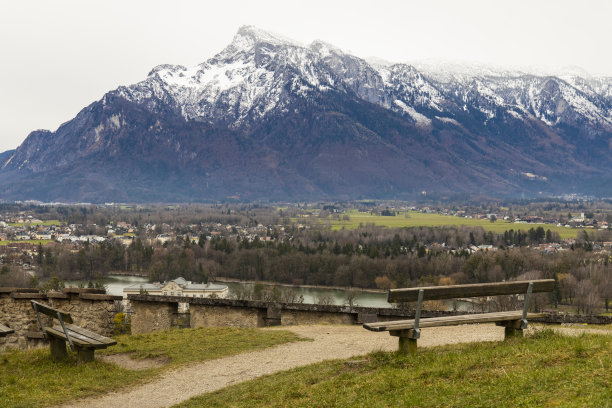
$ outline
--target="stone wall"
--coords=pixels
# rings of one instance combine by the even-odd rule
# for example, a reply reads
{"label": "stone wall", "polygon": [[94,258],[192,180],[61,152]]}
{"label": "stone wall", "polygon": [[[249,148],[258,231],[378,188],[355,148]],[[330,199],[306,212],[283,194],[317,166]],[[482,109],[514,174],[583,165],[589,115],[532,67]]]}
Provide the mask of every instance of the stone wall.
{"label": "stone wall", "polygon": [[[328,324],[359,324],[370,322],[409,319],[414,318],[414,310],[395,308],[376,308],[329,305],[297,304],[225,299],[196,298],[172,296],[129,295],[128,298],[132,305],[134,312],[132,319],[132,333],[144,333],[174,327],[179,303],[189,304],[190,327],[221,326],[244,327],[259,327],[283,325]],[[563,323],[576,322],[594,324],[612,323],[612,317],[590,316],[572,316],[552,313],[545,318],[532,320],[549,323]],[[463,312],[439,311],[423,310],[422,318],[466,314]]]}
{"label": "stone wall", "polygon": [[144,302],[136,300],[130,302],[134,314],[132,318],[131,329],[132,334],[138,334],[170,329],[178,308],[178,303],[165,301],[157,302]]}
{"label": "stone wall", "polygon": [[357,324],[357,315],[353,313],[318,312],[298,310],[285,310],[281,315],[281,325],[308,325],[325,323],[328,324]]}
{"label": "stone wall", "polygon": [[251,327],[261,327],[265,325],[264,316],[264,310],[256,308],[252,308],[225,306],[201,305],[190,305],[190,327],[195,328],[199,327],[214,326]]}
{"label": "stone wall", "polygon": [[[11,348],[25,349],[43,346],[46,342],[30,301],[34,300],[71,314],[75,325],[85,328],[105,336],[113,335],[114,301],[121,300],[120,296],[105,295],[96,289],[87,289],[67,288],[60,292],[51,292],[44,294],[32,289],[10,288],[0,288],[0,322],[12,328],[16,332],[0,339],[0,350]],[[44,325],[52,325],[57,323],[56,319],[42,315]]]}
{"label": "stone wall", "polygon": [[295,304],[240,300],[180,297],[174,296],[129,295],[128,298],[132,306],[134,313],[132,317],[132,333],[142,333],[156,331],[173,326],[172,321],[177,312],[179,303],[188,303],[190,313],[190,327],[222,326],[243,327],[260,327],[282,325],[326,324],[359,324],[369,321],[403,319],[410,318],[413,312],[397,309],[386,309],[329,305]]}

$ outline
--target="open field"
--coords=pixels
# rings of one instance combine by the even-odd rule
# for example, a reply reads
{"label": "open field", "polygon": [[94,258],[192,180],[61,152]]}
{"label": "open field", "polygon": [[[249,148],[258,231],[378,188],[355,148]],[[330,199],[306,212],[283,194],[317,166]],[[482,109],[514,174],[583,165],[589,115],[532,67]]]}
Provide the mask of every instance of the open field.
{"label": "open field", "polygon": [[0,352],[0,407],[38,407],[51,405],[88,396],[116,390],[151,378],[168,369],[189,363],[203,361],[269,347],[288,342],[299,340],[298,336],[288,331],[269,331],[258,329],[218,328],[203,328],[201,329],[177,329],[163,332],[132,336],[126,335],[117,337],[118,344],[108,349],[96,352],[97,356],[122,354],[128,360],[126,352],[134,359],[157,359],[167,363],[162,367],[139,370],[126,369],[113,364],[103,362],[98,356],[93,363],[77,365],[74,353],[69,353],[71,358],[63,362],[55,362],[51,360],[48,348],[37,350]]}
{"label": "open field", "polygon": [[360,213],[356,211],[351,211],[346,214],[351,220],[345,221],[336,219],[322,220],[316,220],[321,223],[329,223],[333,230],[339,230],[343,228],[352,229],[358,228],[361,225],[365,226],[368,223],[391,228],[414,227],[461,226],[481,227],[488,231],[498,233],[502,233],[511,229],[524,231],[541,226],[546,230],[550,229],[553,232],[558,232],[562,239],[571,238],[576,238],[578,234],[582,229],[567,228],[549,224],[517,224],[502,220],[498,220],[494,222],[487,220],[481,220],[447,215],[424,213],[412,211],[400,213],[394,216],[382,216],[372,215],[368,213]]}
{"label": "open field", "polygon": [[15,227],[32,226],[45,226],[62,225],[62,223],[58,220],[45,220],[47,221],[36,222],[28,223],[30,222],[24,223],[10,223],[7,225]]}
{"label": "open field", "polygon": [[562,336],[550,330],[543,330],[530,337],[499,342],[491,342],[444,346],[420,350],[416,356],[400,356],[395,353],[376,352],[354,360],[347,365],[343,360],[328,361],[294,369],[232,386],[194,398],[176,406],[181,408],[202,407],[311,407],[315,406],[336,407],[379,407],[402,406],[435,407],[500,407],[533,406],[612,407],[612,335],[594,335]]}
{"label": "open field", "polygon": [[36,245],[42,244],[43,246],[50,242],[54,242],[51,240],[7,240],[3,241],[0,241],[0,246],[5,246],[14,243],[26,243]]}

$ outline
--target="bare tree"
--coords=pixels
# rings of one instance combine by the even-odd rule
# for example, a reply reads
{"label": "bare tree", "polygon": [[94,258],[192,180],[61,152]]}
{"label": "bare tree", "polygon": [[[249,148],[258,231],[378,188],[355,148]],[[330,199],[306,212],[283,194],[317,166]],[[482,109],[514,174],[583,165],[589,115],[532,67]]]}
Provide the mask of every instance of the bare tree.
{"label": "bare tree", "polygon": [[355,306],[357,306],[356,301],[356,300],[358,293],[357,291],[350,289],[352,290],[348,290],[345,292],[345,296],[344,303],[346,304],[351,308]]}
{"label": "bare tree", "polygon": [[576,290],[576,295],[575,304],[577,313],[589,314],[593,314],[598,312],[600,308],[600,296],[597,289],[593,284],[589,278],[578,282]]}
{"label": "bare tree", "polygon": [[334,303],[334,299],[332,295],[330,294],[325,293],[318,295],[315,299],[315,303],[321,305],[333,305]]}

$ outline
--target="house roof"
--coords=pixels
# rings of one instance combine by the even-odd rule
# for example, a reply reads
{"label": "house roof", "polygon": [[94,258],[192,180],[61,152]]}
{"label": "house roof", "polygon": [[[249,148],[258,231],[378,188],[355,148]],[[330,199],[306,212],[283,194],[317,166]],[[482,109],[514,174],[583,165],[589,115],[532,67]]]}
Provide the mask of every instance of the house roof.
{"label": "house roof", "polygon": [[214,291],[223,290],[227,288],[227,286],[225,285],[211,284],[189,284],[184,287],[184,290],[207,290]]}
{"label": "house roof", "polygon": [[170,282],[175,282],[177,285],[182,286],[186,285],[191,282],[186,281],[183,277],[179,277]]}
{"label": "house roof", "polygon": [[141,289],[146,290],[157,290],[161,288],[162,287],[158,284],[146,283],[139,283],[131,285],[125,287],[124,290],[139,290]]}

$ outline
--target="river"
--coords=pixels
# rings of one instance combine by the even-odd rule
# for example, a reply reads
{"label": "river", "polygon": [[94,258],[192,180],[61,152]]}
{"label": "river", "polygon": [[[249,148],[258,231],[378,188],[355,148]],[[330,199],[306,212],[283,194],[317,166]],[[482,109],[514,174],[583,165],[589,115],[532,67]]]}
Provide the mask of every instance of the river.
{"label": "river", "polygon": [[[322,296],[330,297],[334,304],[341,305],[346,304],[347,290],[338,289],[294,286],[278,286],[283,290],[293,289],[297,296],[303,296],[305,303],[317,303],[316,300]],[[148,278],[136,276],[116,275],[110,275],[100,281],[110,295],[123,295],[123,288],[130,285],[148,282]],[[386,301],[387,294],[383,292],[377,292],[356,290],[353,306],[388,308],[394,307]],[[219,284],[227,285],[229,290],[229,298],[233,294],[243,292],[246,290],[252,290],[255,284],[242,282],[215,282]],[[458,309],[462,311],[471,310],[472,306],[469,302],[458,301]],[[66,286],[72,286],[87,285],[87,282],[77,281],[66,281]],[[446,302],[448,308],[452,308],[452,302]],[[263,285],[269,288],[275,285],[267,284]]]}

